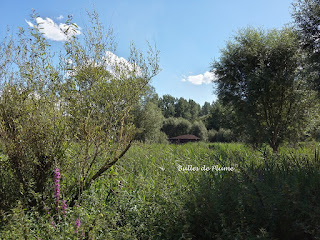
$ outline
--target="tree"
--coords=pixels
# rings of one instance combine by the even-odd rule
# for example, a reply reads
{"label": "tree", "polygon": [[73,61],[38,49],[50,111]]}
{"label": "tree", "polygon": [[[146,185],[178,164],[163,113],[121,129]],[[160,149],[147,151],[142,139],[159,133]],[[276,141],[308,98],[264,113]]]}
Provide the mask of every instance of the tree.
{"label": "tree", "polygon": [[162,131],[169,137],[173,137],[177,136],[175,130],[177,123],[176,124],[177,120],[175,118],[171,117],[170,118],[166,118],[163,123],[163,125],[161,129],[161,131]]}
{"label": "tree", "polygon": [[184,134],[189,134],[191,129],[192,124],[186,119],[182,118],[178,118],[177,124],[175,130],[175,136],[186,135]]}
{"label": "tree", "polygon": [[211,142],[230,142],[234,141],[234,135],[231,129],[228,129],[220,128],[219,131],[212,129],[208,131],[208,141]]}
{"label": "tree", "polygon": [[174,117],[175,115],[175,106],[177,99],[170,95],[163,95],[163,97],[159,99],[158,105],[160,109],[161,109],[163,114],[165,118]]}
{"label": "tree", "polygon": [[206,128],[204,123],[201,121],[197,121],[193,123],[190,130],[190,133],[200,138],[201,140],[206,141],[208,136],[207,128]]}
{"label": "tree", "polygon": [[176,118],[181,117],[185,119],[189,120],[191,119],[191,115],[190,111],[189,102],[185,99],[181,97],[177,102],[175,105],[175,116]]}
{"label": "tree", "polygon": [[320,40],[319,42],[320,36],[320,0],[298,0],[293,4],[294,8],[293,15],[296,25],[296,28],[299,34],[300,42],[302,48],[308,52],[308,65],[305,65],[304,68],[308,68],[308,77],[313,81],[309,81],[314,85],[314,87],[319,93],[320,89]]}
{"label": "tree", "polygon": [[222,50],[220,60],[212,63],[212,70],[217,76],[217,90],[218,96],[224,103],[229,104],[233,107],[237,115],[239,121],[244,127],[244,131],[248,136],[248,141],[254,144],[259,144],[267,141],[276,153],[280,144],[286,140],[291,141],[301,135],[306,128],[313,114],[314,99],[315,95],[313,91],[309,90],[306,81],[299,74],[299,70],[301,66],[301,56],[299,53],[299,46],[296,35],[292,30],[285,28],[281,30],[274,30],[266,31],[249,28],[239,31],[232,41],[228,42],[226,48]]}
{"label": "tree", "polygon": [[166,139],[160,131],[164,120],[161,109],[158,107],[157,100],[157,94],[155,93],[153,88],[147,93],[139,104],[137,104],[133,110],[134,124],[138,131],[136,134],[135,139],[145,142],[164,142]]}
{"label": "tree", "polygon": [[208,129],[213,129],[218,131],[220,128],[231,129],[235,129],[237,124],[236,123],[236,117],[234,111],[233,111],[231,106],[225,105],[220,101],[218,100],[212,104],[210,111],[206,120],[206,125]]}
{"label": "tree", "polygon": [[141,98],[139,102],[139,105],[145,105],[150,102],[158,106],[159,104],[159,97],[155,90],[155,88],[149,84],[146,87],[146,91],[144,95]]}
{"label": "tree", "polygon": [[158,106],[151,102],[147,102],[146,105],[139,109],[137,113],[135,121],[135,125],[140,131],[141,132],[137,133],[136,139],[139,140],[146,142],[155,142],[155,143],[159,142],[161,137],[160,132],[164,118],[161,111],[158,107]]}
{"label": "tree", "polygon": [[181,135],[189,134],[192,124],[187,120],[183,118],[173,118],[171,117],[164,120],[163,125],[161,129],[168,137],[175,137]]}
{"label": "tree", "polygon": [[135,131],[131,118],[131,110],[144,94],[152,77],[158,73],[158,51],[150,47],[147,59],[132,44],[131,49],[131,55],[128,61],[114,61],[114,55],[111,51],[115,50],[111,31],[106,32],[99,20],[96,12],[89,13],[89,27],[83,31],[83,35],[73,35],[71,38],[69,33],[78,29],[76,25],[70,23],[70,19],[66,22],[68,39],[64,45],[64,51],[54,63],[50,43],[40,31],[42,23],[37,23],[37,15],[34,13],[28,32],[21,28],[17,38],[5,39],[1,45],[0,72],[2,90],[0,96],[0,138],[8,157],[7,161],[15,177],[21,186],[21,198],[31,206],[36,205],[39,194],[44,201],[49,179],[53,177],[53,168],[60,168],[62,172],[72,172],[74,177],[64,181],[68,190],[65,194],[69,197],[71,207],[81,195],[83,191],[87,190],[95,180],[99,178],[126,153],[130,147]]}
{"label": "tree", "polygon": [[200,105],[193,100],[191,99],[189,99],[188,103],[189,103],[190,119],[191,121],[195,121],[199,116],[200,109]]}
{"label": "tree", "polygon": [[50,172],[53,168],[54,164],[62,160],[66,149],[65,138],[68,126],[64,120],[65,116],[62,110],[57,107],[58,100],[56,83],[61,81],[59,73],[53,66],[51,52],[48,50],[50,46],[43,36],[33,27],[27,35],[24,29],[20,29],[16,40],[9,35],[2,43],[0,49],[0,53],[1,57],[0,61],[0,83],[1,87],[0,100],[0,137],[1,143],[4,148],[4,152],[8,157],[6,160],[15,182],[19,184],[19,192],[22,199],[31,206],[35,206],[37,203],[36,193],[42,193],[48,188],[46,184],[51,175]]}
{"label": "tree", "polygon": [[199,114],[201,116],[205,116],[209,114],[211,108],[211,104],[209,102],[205,102],[203,106],[201,108]]}

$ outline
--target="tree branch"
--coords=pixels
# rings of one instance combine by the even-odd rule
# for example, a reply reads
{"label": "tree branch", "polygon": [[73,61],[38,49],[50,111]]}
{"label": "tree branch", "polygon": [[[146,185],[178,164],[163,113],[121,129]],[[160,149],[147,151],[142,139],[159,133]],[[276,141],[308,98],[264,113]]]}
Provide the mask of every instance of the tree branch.
{"label": "tree branch", "polygon": [[89,182],[91,182],[98,178],[99,177],[107,170],[112,166],[120,159],[121,159],[130,148],[132,143],[132,139],[127,146],[121,153],[119,156],[115,157],[113,161],[107,164],[100,168],[98,172],[91,178]]}
{"label": "tree branch", "polygon": [[93,181],[94,181],[98,178],[107,170],[112,166],[120,159],[123,157],[130,148],[132,144],[132,139],[123,151],[122,151],[120,155],[115,157],[113,161],[106,164],[100,168],[98,172],[91,177],[89,181],[88,181],[84,184],[83,188],[76,187],[74,188],[76,191],[75,195],[73,197],[70,202],[70,207],[73,207],[75,203],[76,200],[78,200],[83,191],[88,189]]}

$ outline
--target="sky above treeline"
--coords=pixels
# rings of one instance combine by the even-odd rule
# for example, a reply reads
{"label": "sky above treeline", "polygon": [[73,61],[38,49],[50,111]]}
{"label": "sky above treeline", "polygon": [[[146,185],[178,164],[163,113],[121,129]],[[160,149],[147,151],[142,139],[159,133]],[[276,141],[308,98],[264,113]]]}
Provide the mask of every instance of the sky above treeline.
{"label": "sky above treeline", "polygon": [[73,15],[73,20],[80,28],[86,24],[86,9],[95,9],[99,14],[101,20],[106,28],[113,28],[117,44],[117,49],[115,53],[118,57],[128,58],[130,51],[130,43],[134,42],[139,49],[146,50],[146,41],[156,45],[160,53],[160,64],[162,71],[153,79],[152,84],[159,95],[169,94],[179,98],[192,99],[202,105],[205,101],[212,102],[217,98],[214,92],[213,76],[210,72],[210,66],[212,62],[219,59],[220,51],[238,30],[249,26],[267,29],[275,28],[279,29],[293,21],[291,15],[293,0],[227,0],[223,1],[213,0],[108,0],[74,0],[40,1],[32,0],[24,1],[12,0],[10,1],[1,1],[0,16],[1,25],[0,30],[0,35],[2,39],[8,25],[13,29],[31,26],[30,17],[33,9],[38,13],[44,23],[46,36],[54,44],[59,44],[66,40],[59,29],[63,27],[68,15]]}

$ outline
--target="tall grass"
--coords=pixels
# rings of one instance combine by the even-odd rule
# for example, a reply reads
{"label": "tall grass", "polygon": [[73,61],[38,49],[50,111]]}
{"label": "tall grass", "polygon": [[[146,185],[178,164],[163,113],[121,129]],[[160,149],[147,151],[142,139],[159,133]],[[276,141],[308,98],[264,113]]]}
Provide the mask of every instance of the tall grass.
{"label": "tall grass", "polygon": [[[158,145],[138,146],[132,149],[125,160],[118,166],[119,176],[131,175],[130,181],[127,177],[122,178],[130,185],[130,189],[135,189],[137,196],[132,202],[133,206],[127,211],[130,221],[134,219],[135,234],[141,239],[263,239],[291,239],[297,237],[319,236],[318,226],[320,209],[317,205],[320,195],[317,185],[320,179],[319,170],[319,157],[316,149],[309,147],[302,147],[295,149],[287,147],[282,149],[279,154],[274,155],[270,149],[266,147],[257,151],[241,144],[187,144],[182,146],[168,145]],[[222,167],[234,166],[237,171],[201,171],[203,164],[210,167],[217,165]],[[199,171],[178,171],[178,165],[199,167]],[[127,193],[125,184],[122,193],[122,198]]]}
{"label": "tall grass", "polygon": [[[86,239],[320,239],[320,208],[318,204],[320,197],[318,185],[320,181],[320,160],[317,144],[309,145],[301,144],[295,148],[288,146],[282,148],[278,154],[273,154],[271,149],[267,147],[256,150],[242,144],[220,144],[190,143],[185,145],[137,144],[132,147],[123,159],[85,193],[77,210],[68,209],[69,219],[82,218],[82,231],[86,233]],[[22,209],[18,207],[0,234],[6,233],[24,220],[33,231],[33,239],[49,237],[44,230],[50,228],[49,219],[35,220],[31,213],[22,214]],[[72,239],[79,239],[79,235],[72,235],[73,223],[65,222],[65,226],[69,226],[66,236]],[[235,171],[216,171],[223,167],[233,167]],[[60,227],[59,236],[64,234]],[[203,171],[204,164],[209,170]],[[180,170],[184,167],[185,171]]]}

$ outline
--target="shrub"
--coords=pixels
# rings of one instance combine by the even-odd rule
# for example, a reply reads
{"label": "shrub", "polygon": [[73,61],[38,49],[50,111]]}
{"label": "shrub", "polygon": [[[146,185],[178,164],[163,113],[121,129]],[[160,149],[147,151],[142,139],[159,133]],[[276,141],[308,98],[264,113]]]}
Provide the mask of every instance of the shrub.
{"label": "shrub", "polygon": [[175,137],[180,135],[189,134],[191,129],[192,124],[187,120],[183,118],[174,118],[170,117],[170,118],[164,120],[164,122],[161,130],[169,137]]}
{"label": "shrub", "polygon": [[208,132],[208,141],[211,142],[216,142],[216,136],[218,132],[219,131],[213,130],[215,129],[210,129]]}
{"label": "shrub", "polygon": [[234,136],[233,132],[229,129],[226,129],[220,128],[219,131],[217,131],[213,129],[209,130],[208,134],[208,138],[209,142],[230,142],[234,141]]}
{"label": "shrub", "polygon": [[204,123],[201,121],[197,121],[195,122],[194,122],[190,130],[190,133],[200,138],[201,140],[206,141],[208,137],[208,133],[207,128],[206,128]]}

